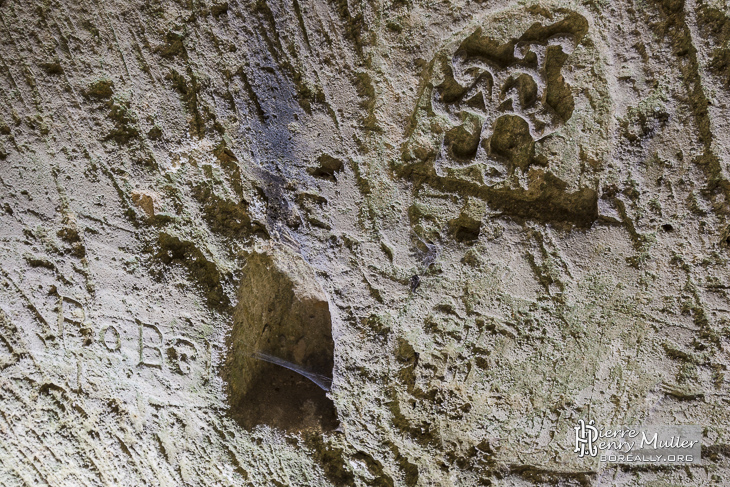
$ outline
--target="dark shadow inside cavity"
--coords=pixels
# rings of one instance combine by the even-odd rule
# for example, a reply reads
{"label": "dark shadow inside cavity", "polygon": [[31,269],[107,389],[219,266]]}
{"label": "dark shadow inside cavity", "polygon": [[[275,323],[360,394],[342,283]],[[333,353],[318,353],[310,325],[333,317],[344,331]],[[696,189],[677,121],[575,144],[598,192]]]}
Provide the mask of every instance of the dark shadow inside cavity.
{"label": "dark shadow inside cavity", "polygon": [[338,173],[344,168],[344,163],[340,160],[326,154],[322,154],[317,161],[318,166],[307,169],[312,176],[334,182],[336,181]]}
{"label": "dark shadow inside cavity", "polygon": [[[334,347],[328,301],[311,268],[301,256],[286,248],[278,248],[251,255],[247,260],[239,288],[239,299],[234,314],[230,353],[225,375],[230,389],[229,401],[231,414],[244,428],[251,429],[258,425],[266,425],[291,432],[336,429],[337,423],[336,409],[326,390],[305,376],[311,373],[318,374],[331,380],[334,363]],[[296,370],[260,359],[267,356]]]}
{"label": "dark shadow inside cavity", "polygon": [[292,371],[274,364],[267,363],[262,365],[257,378],[236,406],[236,417],[245,428],[250,429],[260,424],[264,424],[288,431],[319,429],[326,431],[334,430],[338,424],[334,403],[327,397],[325,391],[308,379]]}

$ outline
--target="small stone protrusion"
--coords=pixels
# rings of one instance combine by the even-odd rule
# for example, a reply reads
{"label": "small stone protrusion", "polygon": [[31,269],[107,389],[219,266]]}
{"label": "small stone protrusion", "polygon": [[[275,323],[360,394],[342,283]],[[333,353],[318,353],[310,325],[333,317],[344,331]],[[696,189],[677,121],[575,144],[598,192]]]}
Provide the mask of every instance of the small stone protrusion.
{"label": "small stone protrusion", "polygon": [[132,193],[132,200],[138,207],[142,209],[148,218],[154,217],[160,207],[159,198],[156,194],[150,191],[136,191]]}

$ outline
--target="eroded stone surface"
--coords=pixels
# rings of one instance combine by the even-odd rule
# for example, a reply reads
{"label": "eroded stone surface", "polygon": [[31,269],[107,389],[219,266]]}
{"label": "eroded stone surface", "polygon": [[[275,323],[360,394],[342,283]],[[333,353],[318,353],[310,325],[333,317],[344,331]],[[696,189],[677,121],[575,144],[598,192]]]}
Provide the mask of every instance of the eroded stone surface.
{"label": "eroded stone surface", "polygon": [[[4,485],[720,485],[728,475],[728,254],[730,250],[727,56],[730,6],[723,0],[580,2],[386,2],[256,1],[42,3],[0,1],[0,449],[0,482]],[[570,440],[575,422],[590,417],[600,424],[703,424],[704,464],[683,469],[616,468],[577,458]],[[257,348],[303,366],[333,368],[329,397],[305,380],[250,359]],[[319,400],[330,403],[336,418],[318,413]],[[312,322],[320,337],[306,335]]]}

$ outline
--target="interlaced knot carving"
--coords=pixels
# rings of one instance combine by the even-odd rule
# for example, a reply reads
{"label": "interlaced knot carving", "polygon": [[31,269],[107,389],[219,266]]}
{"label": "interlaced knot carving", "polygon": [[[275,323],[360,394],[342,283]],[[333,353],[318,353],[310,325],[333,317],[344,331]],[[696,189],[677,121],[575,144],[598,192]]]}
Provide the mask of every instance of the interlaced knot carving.
{"label": "interlaced knot carving", "polygon": [[580,40],[570,33],[557,33],[544,40],[515,41],[499,46],[487,38],[482,38],[479,30],[462,43],[443,70],[443,81],[433,91],[431,104],[435,113],[448,119],[451,127],[445,134],[436,166],[460,167],[478,162],[485,162],[500,173],[516,166],[525,167],[534,161],[532,157],[535,142],[555,132],[571,117],[573,102],[569,87],[564,81],[560,71],[566,59]]}

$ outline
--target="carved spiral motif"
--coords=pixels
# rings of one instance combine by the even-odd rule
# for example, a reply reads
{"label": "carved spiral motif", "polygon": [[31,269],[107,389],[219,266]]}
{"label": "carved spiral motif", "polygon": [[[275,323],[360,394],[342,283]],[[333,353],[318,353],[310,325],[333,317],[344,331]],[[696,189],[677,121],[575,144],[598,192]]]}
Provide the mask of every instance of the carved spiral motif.
{"label": "carved spiral motif", "polygon": [[[596,147],[596,136],[605,139],[606,102],[594,109],[592,101],[605,98],[604,81],[595,77],[598,57],[593,40],[588,36],[589,22],[584,16],[574,11],[556,9],[551,12],[497,14],[475,21],[475,25],[457,35],[435,55],[424,92],[416,108],[413,129],[406,144],[401,169],[405,174],[422,164],[432,165],[436,175],[491,186],[502,183],[514,186],[514,180],[525,177],[531,166],[557,167],[562,176],[575,169],[583,145]],[[562,151],[560,160],[556,162],[551,153]],[[558,131],[561,141],[551,140]]]}

